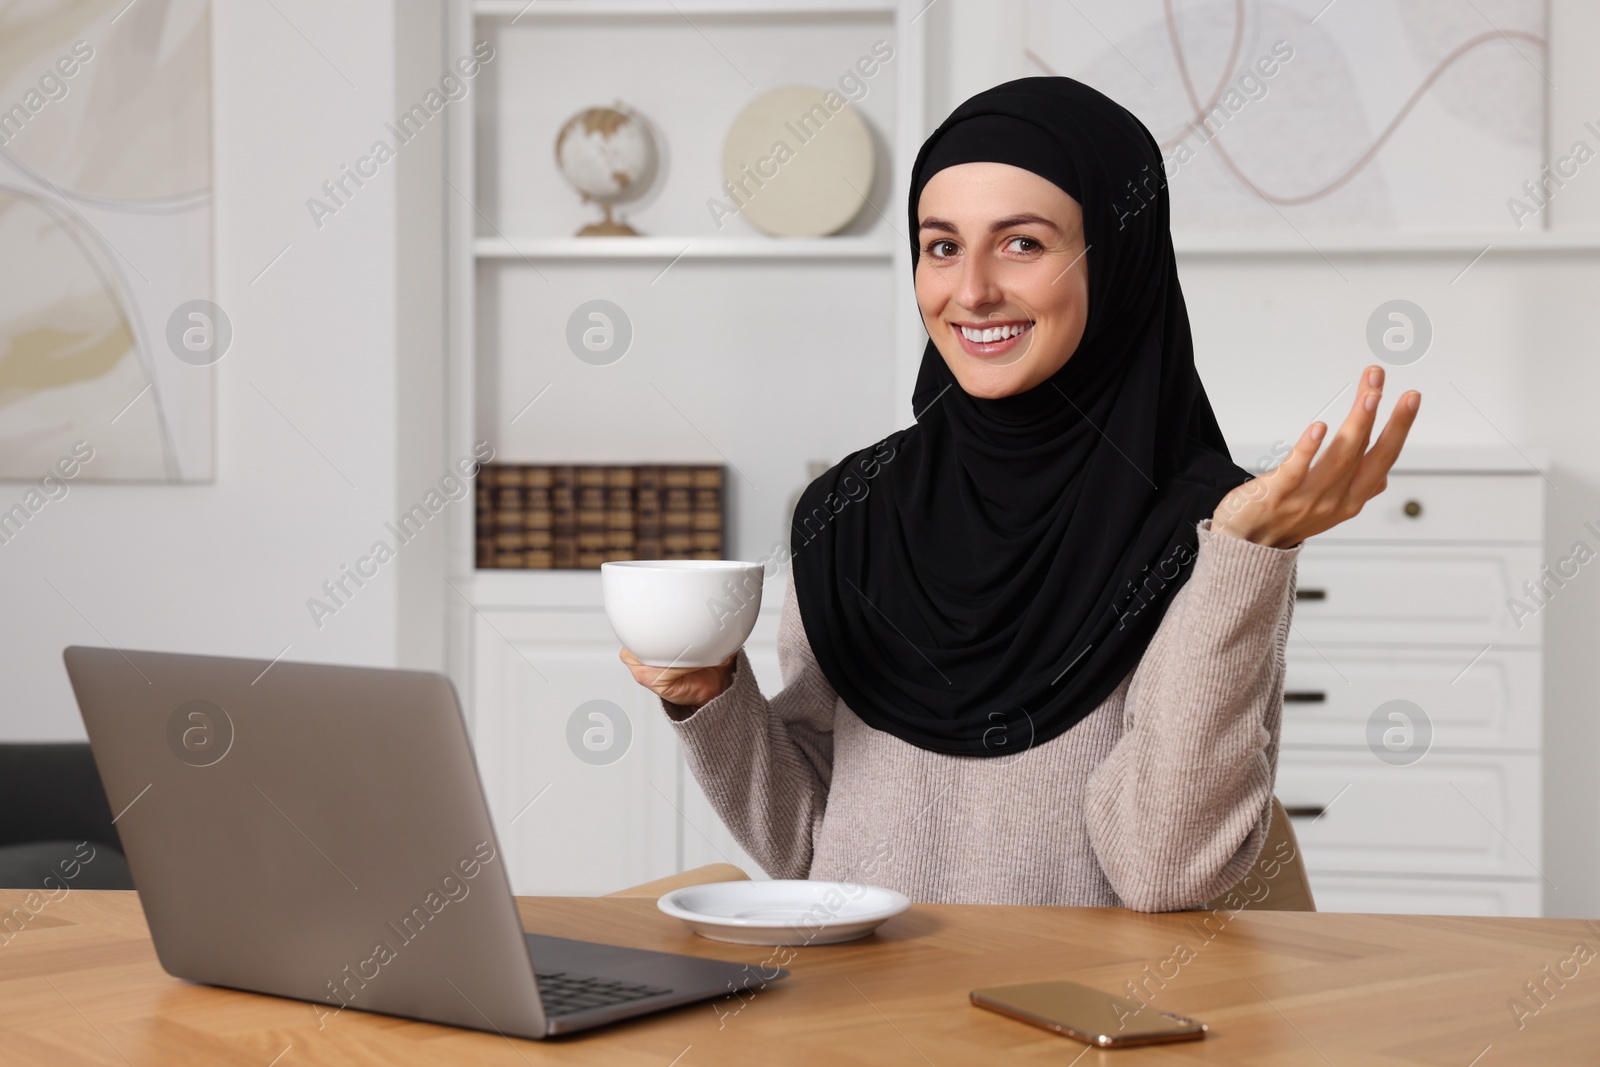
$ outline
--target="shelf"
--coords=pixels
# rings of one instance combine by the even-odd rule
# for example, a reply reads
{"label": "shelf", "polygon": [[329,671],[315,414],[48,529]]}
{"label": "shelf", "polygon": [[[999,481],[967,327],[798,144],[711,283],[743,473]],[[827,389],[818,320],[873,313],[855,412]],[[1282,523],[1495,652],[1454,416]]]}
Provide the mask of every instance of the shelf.
{"label": "shelf", "polygon": [[842,16],[865,15],[892,17],[896,11],[895,0],[475,0],[472,6],[473,14],[481,18],[508,18],[514,21],[524,18],[593,18],[654,17],[685,18],[689,16],[743,18],[782,16]]}
{"label": "shelf", "polygon": [[1600,252],[1600,231],[1555,232],[1531,230],[1524,232],[1449,233],[1445,234],[1375,232],[1305,233],[1226,233],[1174,236],[1175,252],[1181,257],[1213,256],[1217,257],[1351,255],[1393,256],[1398,255],[1476,255],[1490,248],[1494,253],[1558,251]]}
{"label": "shelf", "polygon": [[741,259],[849,259],[890,260],[894,247],[877,237],[769,238],[639,236],[635,237],[596,237],[530,238],[476,237],[473,250],[478,259],[536,260],[651,260],[672,261],[679,258],[714,260]]}

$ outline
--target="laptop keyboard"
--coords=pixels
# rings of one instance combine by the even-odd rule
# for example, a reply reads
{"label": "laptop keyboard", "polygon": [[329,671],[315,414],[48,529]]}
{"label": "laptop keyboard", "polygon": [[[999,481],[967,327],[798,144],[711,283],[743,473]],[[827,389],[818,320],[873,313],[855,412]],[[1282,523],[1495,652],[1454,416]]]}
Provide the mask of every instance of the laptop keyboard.
{"label": "laptop keyboard", "polygon": [[632,1001],[671,992],[672,989],[565,972],[541,972],[536,975],[542,1002],[547,1015],[556,1016]]}

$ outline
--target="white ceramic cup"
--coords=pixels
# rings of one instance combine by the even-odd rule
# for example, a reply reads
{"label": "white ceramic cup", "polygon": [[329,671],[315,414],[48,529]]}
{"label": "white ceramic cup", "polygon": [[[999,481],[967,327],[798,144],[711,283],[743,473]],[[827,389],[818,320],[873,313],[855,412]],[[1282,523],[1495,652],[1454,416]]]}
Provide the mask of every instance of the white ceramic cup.
{"label": "white ceramic cup", "polygon": [[638,560],[606,562],[600,566],[603,602],[610,625],[620,642],[646,665],[661,667],[704,667],[719,665],[742,646],[754,627],[762,598],[763,564],[723,560]]}

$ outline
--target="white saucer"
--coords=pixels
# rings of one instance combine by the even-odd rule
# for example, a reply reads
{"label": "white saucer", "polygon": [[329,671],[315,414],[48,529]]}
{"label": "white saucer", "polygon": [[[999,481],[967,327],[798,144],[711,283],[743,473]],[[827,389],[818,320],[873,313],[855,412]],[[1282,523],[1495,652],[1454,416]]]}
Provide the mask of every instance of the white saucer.
{"label": "white saucer", "polygon": [[867,936],[886,920],[907,910],[911,900],[896,891],[854,883],[802,880],[751,880],[707,884],[675,890],[660,897],[657,905],[665,913],[685,921],[695,932],[710,939],[745,944],[802,946],[839,943]]}

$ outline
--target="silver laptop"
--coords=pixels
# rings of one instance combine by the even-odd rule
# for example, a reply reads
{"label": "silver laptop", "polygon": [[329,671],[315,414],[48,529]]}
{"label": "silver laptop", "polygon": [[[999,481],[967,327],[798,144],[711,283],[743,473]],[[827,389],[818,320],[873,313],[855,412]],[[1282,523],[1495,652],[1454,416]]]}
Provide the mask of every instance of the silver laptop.
{"label": "silver laptop", "polygon": [[69,646],[64,659],[161,964],[177,978],[309,1001],[322,1026],[337,1025],[344,1009],[359,1009],[530,1038],[571,1032],[683,1004],[744,992],[785,974],[722,961],[523,933],[453,685],[436,673]]}

